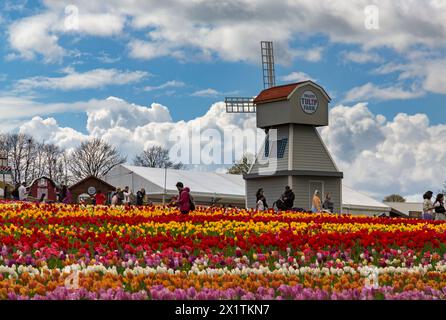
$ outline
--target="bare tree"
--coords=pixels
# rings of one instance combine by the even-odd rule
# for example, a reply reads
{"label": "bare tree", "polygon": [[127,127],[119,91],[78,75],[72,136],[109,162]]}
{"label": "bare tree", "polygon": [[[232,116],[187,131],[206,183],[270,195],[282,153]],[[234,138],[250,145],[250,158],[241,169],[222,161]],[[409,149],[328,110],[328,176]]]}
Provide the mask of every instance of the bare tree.
{"label": "bare tree", "polygon": [[81,143],[81,145],[74,150],[70,156],[69,164],[69,168],[72,174],[78,179],[84,178],[90,175],[98,177],[103,177],[114,167],[125,162],[126,158],[121,156],[116,148],[98,138],[97,138]]}
{"label": "bare tree", "polygon": [[248,173],[249,169],[253,162],[253,155],[249,154],[245,154],[240,160],[235,163],[228,169],[228,173],[231,174],[235,174],[240,175]]}
{"label": "bare tree", "polygon": [[160,146],[153,146],[148,149],[143,151],[140,155],[136,156],[134,160],[134,165],[139,166],[157,168],[164,168],[181,169],[185,167],[181,162],[177,163],[172,162],[169,157],[169,150],[165,149]]}
{"label": "bare tree", "polygon": [[30,182],[26,180],[30,164],[31,154],[30,147],[33,145],[29,142],[30,138],[29,136],[22,134],[8,134],[7,137],[6,148],[8,156],[8,161],[11,165],[13,173],[13,177],[14,183]]}

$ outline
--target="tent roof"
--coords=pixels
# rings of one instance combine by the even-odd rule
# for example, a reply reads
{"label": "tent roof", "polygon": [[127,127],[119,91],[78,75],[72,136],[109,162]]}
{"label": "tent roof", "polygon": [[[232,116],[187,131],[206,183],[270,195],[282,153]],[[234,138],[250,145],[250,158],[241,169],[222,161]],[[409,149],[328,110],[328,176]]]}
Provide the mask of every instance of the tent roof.
{"label": "tent roof", "polygon": [[[245,197],[245,186],[243,178],[241,175],[235,175],[211,172],[194,171],[186,170],[167,169],[166,184],[167,191],[178,192],[175,186],[178,181],[181,181],[185,186],[190,188],[192,193],[196,193],[218,195],[223,195],[239,197]],[[153,168],[125,165],[122,166],[161,188],[164,188],[164,183],[165,169],[161,168]]]}
{"label": "tent roof", "polygon": [[385,204],[374,199],[343,184],[342,187],[342,197],[343,207],[359,207],[363,209],[368,209],[385,211],[389,212],[391,208]]}
{"label": "tent roof", "polygon": [[422,212],[423,210],[423,203],[419,202],[385,202],[386,205],[390,206],[393,210],[405,215],[408,216],[410,211],[418,212]]}

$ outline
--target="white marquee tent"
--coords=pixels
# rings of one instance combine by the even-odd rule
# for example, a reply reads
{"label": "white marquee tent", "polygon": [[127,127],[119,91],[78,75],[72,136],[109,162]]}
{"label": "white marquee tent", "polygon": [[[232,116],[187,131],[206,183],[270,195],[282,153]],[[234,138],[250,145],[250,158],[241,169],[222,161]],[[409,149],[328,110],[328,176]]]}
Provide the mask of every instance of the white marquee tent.
{"label": "white marquee tent", "polygon": [[[162,201],[163,195],[167,201],[178,194],[175,184],[180,181],[190,188],[193,196],[198,203],[210,203],[218,200],[218,203],[229,204],[240,206],[245,206],[245,182],[241,175],[233,175],[211,172],[142,167],[126,165],[119,165],[110,171],[105,177],[105,181],[116,187],[123,187],[127,186],[135,192],[141,188],[145,188],[147,195],[152,199],[156,201]],[[343,185],[342,192],[343,213],[373,215],[389,214],[390,207],[364,194]]]}

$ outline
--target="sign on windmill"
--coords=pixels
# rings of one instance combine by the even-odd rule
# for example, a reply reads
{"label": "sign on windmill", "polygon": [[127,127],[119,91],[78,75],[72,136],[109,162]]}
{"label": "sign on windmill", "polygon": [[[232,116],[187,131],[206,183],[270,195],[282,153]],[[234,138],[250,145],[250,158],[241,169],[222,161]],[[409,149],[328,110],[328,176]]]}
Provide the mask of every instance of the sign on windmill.
{"label": "sign on windmill", "polygon": [[[263,85],[264,89],[276,86],[275,85],[275,71],[274,62],[273,41],[261,41],[261,55],[262,59],[263,81]],[[256,113],[256,107],[253,97],[225,97],[226,111],[229,113]]]}

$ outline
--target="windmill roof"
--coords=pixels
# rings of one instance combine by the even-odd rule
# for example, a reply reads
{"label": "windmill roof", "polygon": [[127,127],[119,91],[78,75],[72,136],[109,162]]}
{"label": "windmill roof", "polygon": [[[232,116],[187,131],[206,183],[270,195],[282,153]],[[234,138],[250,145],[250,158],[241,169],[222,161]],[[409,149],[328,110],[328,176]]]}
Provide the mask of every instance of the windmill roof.
{"label": "windmill roof", "polygon": [[330,99],[328,95],[322,87],[311,81],[305,81],[289,84],[271,87],[260,92],[260,94],[252,101],[256,104],[266,103],[268,102],[284,100],[288,99],[290,95],[297,87],[308,84],[315,86],[320,89],[330,102]]}

